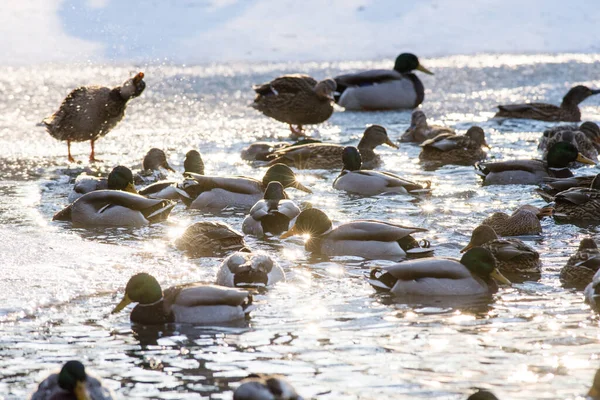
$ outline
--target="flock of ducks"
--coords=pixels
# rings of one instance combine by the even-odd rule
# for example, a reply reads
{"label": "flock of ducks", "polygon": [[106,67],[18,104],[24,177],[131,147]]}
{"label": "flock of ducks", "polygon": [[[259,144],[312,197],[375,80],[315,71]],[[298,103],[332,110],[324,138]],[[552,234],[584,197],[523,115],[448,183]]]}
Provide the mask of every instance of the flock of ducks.
{"label": "flock of ducks", "polygon": [[[385,267],[373,268],[366,281],[377,291],[400,297],[491,296],[502,284],[539,278],[541,270],[540,253],[514,236],[541,234],[540,218],[551,217],[572,223],[600,221],[600,179],[594,176],[574,178],[570,169],[597,162],[600,145],[600,130],[594,122],[554,127],[543,133],[540,144],[544,159],[485,162],[487,145],[484,129],[474,125],[461,135],[449,128],[429,125],[421,109],[412,112],[411,125],[398,141],[421,146],[420,161],[425,168],[435,169],[447,164],[473,165],[485,185],[536,185],[538,194],[552,204],[541,209],[525,204],[510,214],[496,213],[480,222],[458,260],[433,256],[435,247],[425,237],[427,229],[400,225],[385,221],[360,219],[334,226],[328,215],[306,202],[297,203],[289,199],[286,190],[298,190],[309,194],[313,191],[298,181],[293,169],[334,169],[342,171],[332,184],[337,190],[364,196],[393,193],[424,197],[434,190],[429,182],[414,182],[393,173],[379,170],[383,162],[375,150],[380,144],[398,148],[382,125],[368,126],[356,147],[325,143],[306,137],[304,126],[323,122],[332,115],[334,102],[350,110],[413,109],[424,101],[424,85],[412,71],[416,70],[431,74],[412,53],[399,55],[392,70],[371,70],[318,81],[306,75],[286,75],[254,88],[257,96],[252,106],[267,116],[287,124],[296,142],[254,143],[242,152],[242,158],[267,168],[263,178],[205,175],[201,155],[196,149],[186,153],[183,174],[171,181],[164,178],[175,175],[162,149],[151,149],[144,158],[143,171],[135,174],[125,166],[116,166],[105,179],[79,175],[68,198],[69,204],[52,219],[71,222],[74,227],[142,226],[166,220],[179,200],[188,208],[217,213],[228,207],[248,212],[239,232],[224,222],[200,221],[189,226],[173,245],[191,257],[225,257],[213,282],[185,284],[164,289],[149,273],[138,273],[128,280],[122,300],[111,312],[118,313],[132,303],[137,304],[129,311],[131,322],[142,324],[186,323],[195,324],[219,324],[246,318],[254,308],[253,292],[286,280],[285,272],[271,255],[248,248],[243,236],[278,236],[282,240],[295,235],[306,235],[305,250],[327,256],[356,256],[368,259],[407,260]],[[91,140],[90,162],[96,162],[94,142],[109,132],[123,117],[127,103],[145,90],[142,71],[115,88],[91,86],[75,89],[65,98],[58,111],[43,121],[50,135],[67,142],[69,162],[75,162],[70,151],[70,142]],[[60,372],[43,381],[31,399],[108,399],[111,395],[94,379],[87,376],[81,362],[69,361]],[[561,272],[560,279],[565,286],[583,290],[592,308],[600,307],[600,252],[592,238],[586,238]],[[579,103],[599,91],[577,85],[566,94],[560,106],[537,103],[500,106],[496,117],[580,122]],[[235,390],[234,400],[302,399],[281,376],[252,375]],[[588,396],[600,400],[598,374]],[[493,394],[480,390],[469,399],[496,399]]]}

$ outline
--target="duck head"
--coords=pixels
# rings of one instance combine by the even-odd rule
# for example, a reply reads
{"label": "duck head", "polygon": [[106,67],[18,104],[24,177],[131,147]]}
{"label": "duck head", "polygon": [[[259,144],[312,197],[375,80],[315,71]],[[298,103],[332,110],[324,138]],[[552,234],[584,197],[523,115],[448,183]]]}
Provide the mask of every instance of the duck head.
{"label": "duck head", "polygon": [[595,162],[581,154],[573,144],[568,142],[561,141],[554,144],[549,148],[547,156],[547,163],[549,167],[558,169],[567,167],[570,163],[575,161],[586,164],[595,165]]}
{"label": "duck head", "polygon": [[407,73],[414,70],[418,70],[427,74],[433,75],[433,73],[420,64],[419,59],[414,54],[408,53],[402,53],[396,58],[394,68],[397,72],[402,73]]}
{"label": "duck head", "polygon": [[204,175],[204,165],[203,161],[199,152],[195,150],[191,150],[186,153],[184,163],[184,172],[190,172],[202,175]]}
{"label": "duck head", "polygon": [[334,99],[334,93],[337,87],[335,80],[328,78],[317,83],[314,88],[315,93],[321,98],[326,99],[333,101]]}
{"label": "duck head", "polygon": [[575,106],[579,104],[591,96],[600,93],[600,90],[592,90],[587,87],[582,85],[578,85],[570,89],[567,93],[563,98],[562,105],[570,105]]}
{"label": "duck head", "polygon": [[354,171],[358,171],[361,169],[362,161],[361,156],[357,148],[353,146],[348,146],[343,149],[342,156],[343,170]]}
{"label": "duck head", "polygon": [[142,94],[146,86],[145,82],[143,80],[144,76],[144,72],[140,72],[133,77],[129,79],[123,83],[119,91],[122,98],[127,101],[129,99],[137,97]]}
{"label": "duck head", "polygon": [[463,253],[475,247],[480,246],[494,240],[499,239],[497,235],[493,228],[487,225],[481,225],[473,230],[470,242],[459,252]]}
{"label": "duck head", "polygon": [[132,171],[128,168],[124,166],[116,166],[109,174],[107,180],[108,190],[120,190],[128,192],[137,194],[138,193],[134,185],[134,180]]}
{"label": "duck head", "polygon": [[485,147],[489,149],[490,147],[487,143],[485,139],[485,134],[483,130],[483,129],[478,126],[474,126],[470,128],[469,128],[465,134],[465,136],[469,137],[469,138],[480,146],[481,146]]}
{"label": "duck head", "polygon": [[379,125],[372,125],[367,128],[364,133],[357,147],[360,148],[367,148],[371,150],[380,145],[385,144],[393,148],[398,149],[398,146],[392,142],[387,133],[387,130],[383,126]]}
{"label": "duck head", "polygon": [[292,187],[303,191],[309,193],[313,192],[297,181],[296,177],[293,171],[286,165],[279,163],[270,167],[265,174],[262,181],[263,185],[267,186],[270,182],[275,181],[280,182],[284,188]]}
{"label": "duck head", "polygon": [[135,302],[142,304],[152,304],[162,299],[162,290],[157,280],[149,274],[145,273],[138,273],[130,278],[125,289],[125,294],[122,300],[112,311],[113,314],[119,312],[129,304]]}
{"label": "duck head", "polygon": [[282,234],[279,238],[287,238],[296,235],[300,235],[307,234],[311,236],[318,236],[323,234],[332,229],[332,223],[328,216],[321,210],[315,208],[311,208],[302,211],[298,216],[294,224],[290,230]]}
{"label": "duck head", "polygon": [[580,125],[579,130],[584,133],[587,138],[593,142],[597,144],[600,144],[600,127],[595,123],[590,121],[586,121]]}
{"label": "duck head", "polygon": [[143,160],[143,170],[159,170],[159,168],[164,168],[170,171],[174,171],[174,169],[168,164],[166,155],[164,151],[160,149],[156,148],[151,148],[145,156]]}
{"label": "duck head", "polygon": [[423,129],[428,127],[427,121],[427,118],[425,114],[422,110],[414,110],[411,115],[411,122],[410,129],[421,128]]}
{"label": "duck head", "polygon": [[582,239],[578,248],[578,251],[580,251],[588,249],[598,249],[597,245],[593,239],[591,238],[586,238]]}
{"label": "duck head", "polygon": [[470,395],[467,400],[498,400],[498,398],[492,393],[486,390],[479,389],[478,391]]}
{"label": "duck head", "polygon": [[273,182],[269,182],[265,190],[263,199],[267,200],[282,200],[287,198],[283,186],[280,182],[276,181],[271,181]]}
{"label": "duck head", "polygon": [[496,261],[492,253],[487,249],[480,247],[473,247],[463,255],[460,261],[471,273],[480,277],[485,281],[489,280],[490,277],[499,283],[510,285],[510,281],[500,273],[496,266]]}
{"label": "duck head", "polygon": [[64,364],[58,376],[58,384],[60,388],[74,394],[77,400],[89,400],[90,398],[86,388],[86,384],[87,376],[84,365],[81,362],[73,360]]}

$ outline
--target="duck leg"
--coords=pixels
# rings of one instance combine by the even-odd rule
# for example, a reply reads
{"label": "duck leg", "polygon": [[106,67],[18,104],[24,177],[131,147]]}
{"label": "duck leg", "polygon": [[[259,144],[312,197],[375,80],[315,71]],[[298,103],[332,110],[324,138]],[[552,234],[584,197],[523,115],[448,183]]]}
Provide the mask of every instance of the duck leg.
{"label": "duck leg", "polygon": [[291,138],[295,140],[306,137],[306,136],[303,131],[302,125],[298,125],[297,127],[293,127],[291,124],[289,125],[291,132]]}
{"label": "duck leg", "polygon": [[89,158],[89,162],[92,163],[96,162],[100,162],[103,160],[96,159],[95,156],[95,147],[94,149],[95,144],[95,140],[93,138],[91,141],[91,152]]}
{"label": "duck leg", "polygon": [[72,157],[71,152],[71,141],[69,140],[67,140],[68,152],[68,161],[71,163],[76,163],[76,160]]}

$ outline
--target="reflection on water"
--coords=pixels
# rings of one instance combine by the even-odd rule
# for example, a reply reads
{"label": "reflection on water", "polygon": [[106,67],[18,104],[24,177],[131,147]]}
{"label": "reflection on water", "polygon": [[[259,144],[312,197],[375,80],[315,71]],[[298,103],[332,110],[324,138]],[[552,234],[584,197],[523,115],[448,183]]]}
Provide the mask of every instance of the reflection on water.
{"label": "reflection on water", "polygon": [[[250,86],[282,73],[303,71],[320,78],[378,62],[193,66],[48,66],[44,68],[1,68],[0,89],[14,96],[0,101],[0,177],[0,250],[3,272],[0,284],[0,396],[22,400],[48,372],[69,358],[79,358],[104,379],[107,385],[126,398],[197,398],[228,399],[240,380],[250,372],[283,373],[306,398],[338,399],[465,398],[474,386],[491,389],[503,399],[572,398],[584,394],[598,365],[598,319],[583,302],[581,293],[559,287],[558,272],[584,235],[597,236],[597,227],[579,227],[542,220],[544,236],[522,238],[542,254],[542,275],[501,290],[490,299],[449,300],[428,298],[408,302],[375,293],[366,280],[370,268],[394,262],[346,257],[326,258],[305,253],[302,238],[259,240],[247,237],[248,246],[277,254],[289,281],[256,296],[253,318],[239,326],[203,327],[172,325],[157,327],[131,326],[126,312],[110,315],[132,273],[148,271],[165,287],[185,282],[213,281],[220,259],[188,259],[171,244],[188,224],[200,220],[222,219],[238,229],[245,215],[231,210],[216,216],[176,206],[165,224],[133,229],[72,229],[68,224],[51,222],[52,215],[65,206],[71,183],[79,173],[105,174],[118,163],[139,169],[143,155],[153,146],[165,149],[171,165],[181,171],[185,152],[194,147],[202,153],[208,174],[263,175],[265,169],[242,162],[239,151],[255,140],[287,137],[287,126],[265,118],[248,107],[253,95]],[[586,80],[598,76],[597,55],[499,57],[485,55],[471,58],[452,57],[427,61],[437,75],[423,78],[427,89],[423,108],[432,123],[447,123],[462,131],[475,121],[484,128],[491,146],[490,160],[536,156],[537,137],[548,124],[534,121],[489,121],[496,104],[540,98],[558,102],[573,83],[600,87],[600,81]],[[313,196],[290,190],[291,197],[323,209],[336,224],[359,218],[379,218],[430,230],[417,237],[430,240],[438,256],[457,257],[473,229],[490,212],[511,210],[524,203],[543,204],[527,187],[482,187],[471,167],[447,167],[427,172],[418,164],[418,147],[404,143],[399,150],[379,148],[387,170],[417,181],[432,181],[433,194],[416,199],[408,196],[356,197],[332,189],[336,171],[301,171],[298,179],[315,190]],[[148,87],[143,96],[131,102],[124,122],[96,144],[104,165],[66,167],[66,145],[51,138],[37,123],[55,109],[70,89],[82,84],[122,82],[132,69],[145,71]],[[311,134],[342,144],[357,144],[367,123],[385,125],[391,137],[397,139],[410,123],[410,112],[338,112]],[[582,104],[583,119],[600,120],[600,99],[592,97]],[[72,145],[75,158],[87,158],[89,143]],[[597,173],[597,168],[582,168],[576,174]]]}

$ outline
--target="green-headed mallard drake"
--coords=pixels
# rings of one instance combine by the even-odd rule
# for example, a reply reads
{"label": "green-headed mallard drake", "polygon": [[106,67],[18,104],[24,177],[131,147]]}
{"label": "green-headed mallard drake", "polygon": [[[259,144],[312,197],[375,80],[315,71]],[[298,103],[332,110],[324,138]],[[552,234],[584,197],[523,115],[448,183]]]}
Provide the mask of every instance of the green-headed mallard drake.
{"label": "green-headed mallard drake", "polygon": [[92,227],[96,226],[107,227],[138,227],[166,220],[176,203],[169,200],[151,199],[132,193],[115,190],[97,190],[84,195],[68,206],[54,215],[53,221],[71,221],[74,227]]}
{"label": "green-headed mallard drake", "polygon": [[73,189],[67,198],[70,204],[80,197],[87,193],[98,190],[120,190],[132,193],[137,193],[134,184],[133,172],[128,168],[124,166],[116,166],[109,174],[107,178],[105,178],[90,176],[85,173],[79,175],[76,179]]}
{"label": "green-headed mallard drake", "polygon": [[425,165],[436,167],[449,164],[458,165],[473,165],[477,162],[486,158],[486,153],[481,147],[489,147],[485,139],[484,130],[477,126],[473,126],[463,135],[456,135],[452,133],[441,134],[432,139],[426,140],[420,145],[422,149],[419,155],[419,160]]}
{"label": "green-headed mallard drake", "polygon": [[333,94],[336,88],[336,82],[332,79],[326,79],[318,82],[310,76],[294,74],[279,77],[270,82],[252,87],[257,95],[251,106],[271,118],[288,124],[293,136],[303,136],[302,130],[304,125],[318,124],[326,121],[333,114]]}
{"label": "green-headed mallard drake", "polygon": [[[597,271],[592,280],[592,282],[587,285],[584,291],[585,301],[590,305],[592,309],[596,311],[600,311],[600,271]],[[600,398],[600,384],[596,389],[596,397],[593,399]]]}
{"label": "green-headed mallard drake", "polygon": [[464,254],[460,261],[448,258],[430,257],[406,261],[386,267],[379,267],[372,270],[370,275],[369,282],[377,291],[391,293],[397,296],[468,296],[488,294],[498,291],[496,281],[507,284],[511,283],[496,269],[496,260],[489,250],[477,246]]}
{"label": "green-headed mallard drake", "polygon": [[543,151],[547,149],[548,145],[548,140],[558,133],[565,131],[581,131],[585,136],[593,145],[597,151],[600,151],[600,128],[595,122],[587,121],[578,126],[574,124],[560,125],[549,128],[544,131],[542,136],[539,141],[538,145],[538,149]]}
{"label": "green-headed mallard drake", "polygon": [[251,374],[243,380],[241,384],[235,391],[233,395],[233,400],[303,400],[303,397],[299,395],[289,382],[286,381],[284,377],[277,375]]}
{"label": "green-headed mallard drake", "polygon": [[[577,149],[579,153],[595,162],[598,162],[598,152],[594,145],[582,131],[576,130],[571,131],[569,130],[563,130],[565,131],[558,132],[548,139],[547,145],[548,147],[543,154],[543,159],[547,159],[548,149],[558,142],[568,142],[574,145]],[[569,168],[574,168],[584,166],[575,162],[569,164]]]}
{"label": "green-headed mallard drake", "polygon": [[478,389],[478,391],[470,395],[467,399],[468,400],[498,400],[498,398],[491,392],[486,390],[480,389]]}
{"label": "green-headed mallard drake", "polygon": [[187,255],[194,258],[201,257],[205,257],[224,256],[232,252],[243,250],[248,251],[242,234],[234,229],[229,225],[223,222],[217,221],[198,221],[187,227],[182,236],[175,241],[175,246],[180,250],[185,251]]}
{"label": "green-headed mallard drake", "polygon": [[142,169],[135,177],[135,183],[139,185],[142,184],[149,184],[166,178],[166,171],[175,172],[175,171],[168,163],[166,154],[162,149],[152,148],[145,154],[142,164]]}
{"label": "green-headed mallard drake", "polygon": [[486,225],[492,227],[498,236],[510,236],[537,235],[542,233],[542,227],[540,223],[540,219],[546,216],[552,216],[553,208],[548,206],[540,208],[529,205],[523,205],[516,209],[510,216],[503,212],[495,212],[484,220],[480,225]]}
{"label": "green-headed mallard drake", "polygon": [[[177,181],[173,180],[161,180],[145,187],[139,191],[139,194],[151,198],[163,199],[180,200],[180,195],[176,189]],[[191,150],[186,153],[184,161],[184,173],[193,173],[203,175],[204,173],[204,164],[199,152],[195,150]]]}
{"label": "green-headed mallard drake", "polygon": [[433,125],[429,125],[427,122],[427,118],[425,114],[422,110],[413,110],[411,117],[411,123],[408,129],[403,134],[400,139],[400,142],[412,142],[421,143],[427,140],[432,139],[441,134],[455,134],[454,130],[448,127]]}
{"label": "green-headed mallard drake", "polygon": [[231,287],[263,287],[270,286],[278,282],[286,280],[285,274],[282,268],[274,259],[264,252],[237,252],[227,257],[221,264],[217,273],[216,284]]}
{"label": "green-headed mallard drake", "polygon": [[58,373],[51,374],[39,384],[37,391],[31,395],[30,400],[112,400],[114,396],[108,388],[104,387],[99,379],[89,374],[82,363],[76,360],[72,360],[66,362]]}
{"label": "green-headed mallard drake", "polygon": [[586,238],[581,241],[576,252],[570,257],[565,266],[561,269],[559,277],[563,286],[576,288],[581,291],[592,281],[595,274],[600,268],[600,251],[592,238]]}
{"label": "green-headed mallard drake", "polygon": [[581,114],[578,105],[590,96],[600,93],[600,90],[592,90],[581,84],[570,89],[564,97],[560,106],[543,103],[530,103],[510,105],[502,105],[498,106],[499,110],[494,117],[530,119],[545,121],[555,121],[578,122],[581,120]]}
{"label": "green-headed mallard drake", "polygon": [[132,78],[128,79],[120,86],[112,88],[97,86],[86,86],[75,89],[65,98],[57,111],[52,115],[44,119],[43,123],[52,137],[62,141],[67,141],[69,162],[75,162],[70,151],[71,142],[91,141],[90,162],[96,162],[94,145],[97,139],[104,136],[118,124],[124,118],[127,101],[139,96],[145,88],[144,73],[140,72]]}
{"label": "green-headed mallard drake", "polygon": [[554,211],[553,215],[556,220],[564,222],[596,222],[600,221],[600,173],[593,180],[589,188],[576,187],[557,193],[554,197]]}
{"label": "green-headed mallard drake", "polygon": [[420,105],[424,99],[424,85],[412,71],[417,70],[432,75],[434,74],[421,65],[415,54],[403,53],[396,58],[393,70],[372,70],[342,75],[335,77],[337,87],[336,102],[348,110],[360,110],[369,111],[376,110],[413,109]]}
{"label": "green-headed mallard drake", "polygon": [[209,324],[215,324],[231,322],[243,319],[248,315],[252,308],[252,298],[248,291],[203,283],[193,283],[175,286],[167,289],[163,292],[159,283],[152,275],[145,273],[138,273],[130,278],[125,289],[125,294],[121,302],[113,309],[112,314],[117,313],[131,303],[139,303],[132,310],[130,316],[131,322],[148,325],[154,325],[170,323]]}
{"label": "green-headed mallard drake", "polygon": [[563,142],[558,142],[548,150],[547,161],[537,160],[514,160],[489,163],[480,163],[476,164],[477,173],[483,178],[483,185],[506,185],[510,184],[537,185],[543,182],[544,178],[551,177],[570,177],[574,175],[568,168],[569,163],[576,161],[586,164],[595,165],[593,161],[580,154],[575,147],[571,143]]}
{"label": "green-headed mallard drake", "polygon": [[278,181],[270,182],[266,188],[263,199],[259,200],[250,210],[249,214],[244,220],[242,224],[242,229],[243,233],[261,238],[267,233],[278,235],[285,231],[289,230],[291,221],[298,216],[301,210],[292,200],[287,199],[282,185]]}
{"label": "green-headed mallard drake", "polygon": [[[281,163],[295,167],[299,169],[339,169],[343,168],[342,157],[344,146],[336,144],[317,143],[297,146],[292,146],[275,151],[273,155],[276,157],[269,165],[277,163]],[[372,125],[366,129],[357,147],[361,155],[365,168],[375,168],[381,164],[380,156],[373,151],[379,145],[386,144],[394,148],[399,148],[390,139],[385,128],[379,125]]]}
{"label": "green-headed mallard drake", "polygon": [[261,181],[251,177],[233,176],[228,177],[206,176],[189,173],[185,174],[186,178],[183,182],[178,184],[176,188],[182,200],[190,209],[221,210],[228,207],[233,207],[248,210],[263,197],[264,192],[269,182],[275,181],[279,182],[286,188],[292,187],[308,193],[313,192],[297,181],[295,174],[288,166],[281,164],[276,164],[269,167]]}
{"label": "green-headed mallard drake", "polygon": [[475,247],[482,247],[489,250],[495,257],[497,266],[500,271],[508,275],[510,279],[520,280],[525,277],[529,279],[539,279],[541,271],[541,263],[538,252],[520,240],[515,238],[499,238],[492,227],[485,225],[481,225],[473,230],[470,242],[460,251],[463,252]]}
{"label": "green-headed mallard drake", "polygon": [[249,146],[242,150],[241,154],[241,158],[246,161],[269,161],[273,153],[279,149],[306,144],[315,143],[321,143],[320,140],[309,138],[304,138],[293,143],[287,142],[256,142],[249,145]]}
{"label": "green-headed mallard drake", "polygon": [[425,185],[406,180],[392,173],[361,169],[362,163],[360,154],[357,147],[349,146],[343,149],[342,156],[343,168],[340,174],[333,183],[333,187],[338,190],[342,190],[350,193],[369,196],[385,193],[417,194],[430,193],[430,182],[427,182]]}
{"label": "green-headed mallard drake", "polygon": [[429,242],[424,241],[424,248],[410,235],[417,232],[427,232],[425,228],[407,227],[377,220],[358,220],[342,224],[334,229],[331,221],[324,212],[315,208],[310,208],[301,212],[290,230],[279,237],[283,239],[291,236],[307,234],[311,236],[305,241],[305,247],[308,251],[329,256],[354,256],[372,259],[395,259],[404,257],[408,255],[421,255],[433,252],[433,249],[429,248]]}

